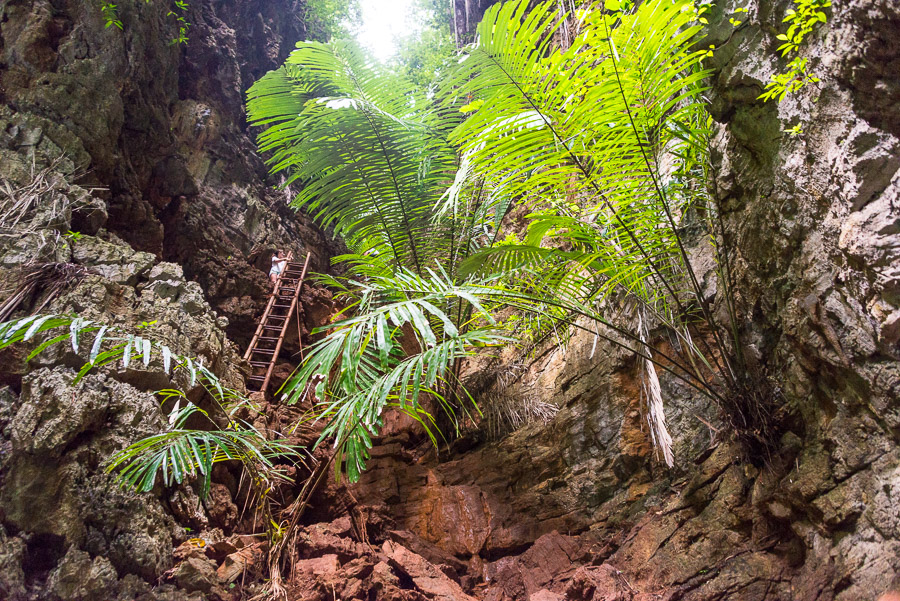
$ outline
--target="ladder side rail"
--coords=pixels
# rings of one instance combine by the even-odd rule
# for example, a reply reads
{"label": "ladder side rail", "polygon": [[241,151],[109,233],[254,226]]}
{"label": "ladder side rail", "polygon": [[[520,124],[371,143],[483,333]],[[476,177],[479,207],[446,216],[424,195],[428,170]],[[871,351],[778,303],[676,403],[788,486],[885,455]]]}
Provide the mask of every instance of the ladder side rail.
{"label": "ladder side rail", "polygon": [[299,303],[299,295],[307,273],[307,269],[310,261],[311,253],[308,252],[302,271],[301,275],[296,287],[295,294],[298,298],[298,302],[295,309],[295,313],[297,325],[298,337],[298,345],[300,349],[300,354],[301,364],[304,358],[303,353],[301,325],[299,311],[300,306]]}

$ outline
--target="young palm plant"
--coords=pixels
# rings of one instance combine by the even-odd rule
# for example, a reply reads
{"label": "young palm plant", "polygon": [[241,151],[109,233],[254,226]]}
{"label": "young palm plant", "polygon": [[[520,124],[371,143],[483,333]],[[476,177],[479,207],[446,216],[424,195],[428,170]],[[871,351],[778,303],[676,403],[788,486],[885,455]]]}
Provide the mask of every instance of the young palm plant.
{"label": "young palm plant", "polygon": [[[270,441],[251,425],[230,420],[227,429],[221,429],[207,412],[193,404],[181,390],[171,389],[158,392],[165,401],[177,399],[169,415],[169,427],[166,431],[141,439],[114,455],[108,463],[107,471],[118,474],[123,487],[140,492],[150,492],[154,487],[160,473],[165,486],[183,482],[186,478],[200,476],[200,498],[205,499],[209,492],[214,464],[225,461],[239,461],[248,472],[258,491],[265,491],[272,487],[276,481],[287,479],[275,468],[273,461],[277,458],[289,460],[297,455],[297,450],[279,441]],[[212,428],[207,430],[185,428],[186,421],[193,415],[202,415]]]}
{"label": "young palm plant", "polygon": [[419,420],[433,437],[432,419],[421,403],[425,395],[452,414],[456,410],[454,368],[477,347],[500,344],[507,339],[492,326],[493,320],[477,299],[478,288],[460,280],[455,266],[472,251],[473,230],[500,211],[503,204],[485,192],[466,195],[464,211],[455,210],[436,216],[436,209],[457,171],[457,152],[446,136],[463,117],[456,111],[443,111],[400,79],[386,73],[351,42],[315,43],[300,43],[282,68],[266,75],[249,90],[248,111],[253,124],[268,126],[259,136],[260,150],[270,152],[271,170],[288,172],[287,183],[299,182],[303,188],[292,203],[343,237],[351,252],[336,259],[350,267],[344,279],[323,276],[322,280],[338,288],[346,305],[342,318],[322,330],[329,333],[309,349],[302,367],[281,392],[290,404],[300,401],[313,382],[321,418],[328,419],[319,442],[333,436],[338,449],[336,467],[355,481],[362,469],[385,407],[394,407]]}
{"label": "young palm plant", "polygon": [[[301,44],[283,68],[266,76],[250,90],[248,106],[253,123],[268,126],[259,139],[274,171],[284,170],[304,186],[294,203],[345,237],[352,254],[337,258],[350,266],[350,276],[339,283],[353,314],[331,325],[284,392],[291,403],[299,400],[313,381],[329,423],[323,436],[335,434],[348,473],[357,477],[383,408],[395,405],[428,422],[418,398],[421,391],[442,400],[446,391],[457,391],[458,362],[480,345],[502,343],[502,336],[489,325],[491,309],[509,306],[540,317],[536,324],[576,326],[634,352],[643,366],[644,391],[653,438],[668,465],[674,462],[657,371],[667,371],[727,408],[747,394],[728,270],[727,247],[710,187],[707,152],[710,122],[703,97],[705,49],[697,51],[701,11],[691,0],[591,3],[567,15],[555,4],[516,0],[490,8],[478,29],[476,41],[462,51],[456,67],[441,85],[436,107],[383,72],[350,43]],[[693,268],[686,240],[689,229],[704,231],[720,266],[719,291],[731,318],[728,335],[714,320],[711,304]],[[522,242],[497,244],[507,211],[514,201],[534,206]],[[673,351],[653,346],[653,332],[661,327],[676,337]],[[749,418],[743,429],[753,431],[756,418]],[[566,47],[556,42],[565,26]],[[625,307],[630,318],[617,318]]]}
{"label": "young palm plant", "polygon": [[[403,410],[429,428],[433,423],[425,398],[453,413],[464,393],[459,381],[459,363],[482,347],[507,341],[490,316],[494,310],[513,307],[539,328],[578,327],[633,352],[643,368],[643,388],[653,440],[667,464],[673,466],[672,440],[666,428],[658,370],[667,372],[726,407],[741,409],[747,386],[741,359],[725,236],[710,189],[708,150],[710,121],[702,95],[706,50],[696,50],[702,9],[691,0],[606,1],[566,13],[554,2],[514,1],[492,7],[432,102],[380,68],[349,42],[301,43],[282,68],[265,76],[248,93],[250,121],[265,128],[258,139],[272,169],[303,187],[293,203],[345,238],[351,253],[336,259],[349,267],[346,277],[320,277],[338,289],[347,307],[323,333],[283,391],[288,403],[312,397],[326,423],[320,442],[333,436],[335,469],[357,479],[386,408]],[[730,339],[713,319],[712,308],[693,269],[686,239],[689,228],[705,234],[720,264],[719,291],[730,316]],[[300,516],[329,462],[322,462],[290,511],[291,522],[270,556],[273,592],[280,592],[281,571]],[[508,210],[521,202],[534,207],[522,240],[503,236]],[[661,328],[675,335],[674,349],[665,351],[652,343]],[[747,433],[766,420],[750,413],[740,426]]]}
{"label": "young palm plant", "polygon": [[[320,277],[338,290],[345,309],[335,322],[320,330],[327,334],[307,350],[303,365],[281,391],[289,404],[311,397],[317,404],[317,417],[326,421],[318,445],[333,435],[334,447],[330,460],[321,462],[287,513],[291,519],[269,554],[270,588],[275,597],[283,596],[282,569],[297,563],[289,560],[301,515],[332,460],[337,473],[358,479],[386,408],[401,410],[420,422],[434,440],[433,423],[424,398],[442,406],[452,418],[457,408],[459,362],[479,347],[507,341],[477,298],[477,287],[460,281],[456,268],[460,258],[470,255],[474,230],[503,210],[503,205],[481,187],[459,204],[467,210],[453,210],[436,217],[435,209],[455,177],[457,152],[447,139],[448,130],[463,118],[457,111],[443,112],[401,79],[387,74],[351,42],[301,43],[281,69],[268,73],[248,91],[248,112],[252,123],[267,127],[259,136],[260,151],[269,152],[272,172],[283,171],[303,188],[292,203],[341,235],[351,252],[336,259],[349,267],[346,277]],[[468,192],[473,184],[460,180],[458,190]]]}
{"label": "young palm plant", "polygon": [[[652,436],[669,466],[674,460],[664,418],[657,369],[667,371],[724,405],[744,394],[739,345],[729,339],[713,319],[712,308],[694,271],[685,240],[692,220],[704,225],[720,266],[728,271],[727,251],[707,176],[709,119],[703,96],[703,80],[709,75],[701,63],[709,51],[696,49],[699,11],[691,0],[653,0],[637,4],[604,2],[562,17],[552,2],[532,8],[527,0],[518,0],[490,9],[479,26],[476,42],[464,50],[457,69],[444,84],[447,103],[475,110],[451,133],[473,175],[535,205],[522,244],[482,248],[462,264],[462,273],[534,273],[536,277],[509,279],[527,282],[527,286],[491,294],[525,310],[551,305],[560,313],[555,316],[633,351],[645,365],[644,387]],[[677,337],[676,351],[665,353],[652,345],[649,329],[663,327]],[[567,48],[558,47],[554,40],[566,21],[577,33]],[[720,287],[735,326],[728,277],[722,277]],[[610,317],[623,307],[631,307],[628,323]]]}

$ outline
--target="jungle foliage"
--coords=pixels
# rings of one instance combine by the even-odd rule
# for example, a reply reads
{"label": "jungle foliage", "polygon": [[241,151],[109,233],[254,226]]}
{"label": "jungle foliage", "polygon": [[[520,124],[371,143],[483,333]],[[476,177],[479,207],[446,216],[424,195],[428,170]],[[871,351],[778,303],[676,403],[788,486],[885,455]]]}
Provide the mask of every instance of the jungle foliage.
{"label": "jungle foliage", "polygon": [[[174,352],[167,346],[140,334],[129,333],[115,327],[68,315],[38,314],[0,323],[0,350],[15,344],[32,344],[33,348],[27,357],[29,361],[53,348],[58,352],[68,352],[85,357],[85,362],[70,383],[74,387],[91,371],[108,366],[127,371],[129,366],[161,371],[188,389],[202,387],[213,401],[220,417],[228,422],[224,430],[208,413],[194,404],[181,389],[169,389],[156,392],[162,404],[170,404],[167,429],[159,434],[138,441],[109,458],[106,469],[118,475],[123,487],[143,492],[153,490],[159,475],[166,486],[199,476],[200,495],[203,499],[209,490],[213,464],[222,461],[239,460],[248,471],[259,491],[270,488],[267,482],[281,478],[274,464],[275,457],[281,462],[299,460],[298,452],[279,441],[270,441],[250,425],[232,418],[234,411],[250,402],[236,391],[224,386],[218,377],[200,361]],[[188,429],[184,424],[193,415],[202,415],[207,423],[207,429]]]}
{"label": "jungle foliage", "polygon": [[[396,406],[430,424],[422,398],[434,399],[455,419],[467,396],[458,379],[461,359],[484,346],[503,344],[509,336],[536,340],[562,325],[582,329],[633,352],[642,364],[648,418],[657,448],[669,466],[674,462],[657,371],[663,369],[723,405],[745,404],[747,384],[737,337],[738,319],[730,297],[729,248],[716,206],[708,153],[711,120],[703,97],[707,49],[697,49],[704,8],[689,0],[594,3],[566,12],[555,1],[536,5],[520,0],[491,7],[478,29],[475,42],[463,49],[430,96],[382,68],[350,42],[301,44],[282,68],[265,75],[248,93],[250,121],[266,128],[259,136],[260,150],[269,154],[270,169],[303,186],[293,205],[343,236],[352,252],[336,259],[350,268],[346,277],[321,279],[338,288],[350,308],[310,350],[296,377],[283,390],[291,403],[314,395],[328,424],[322,438],[333,433],[348,475],[357,477],[385,407]],[[694,272],[687,246],[690,232],[709,246],[719,266],[718,288],[730,320],[728,332],[713,320],[711,302]],[[526,231],[510,230],[504,219],[512,206],[529,206]],[[509,306],[517,310],[518,325],[494,324],[492,314]],[[652,345],[651,331],[662,328],[673,338],[672,351]],[[764,412],[736,425],[759,433]]]}
{"label": "jungle foliage", "polygon": [[404,37],[398,40],[398,53],[390,62],[390,67],[397,70],[417,89],[427,94],[433,93],[435,86],[454,61],[457,49],[451,28],[452,12],[451,3],[440,0],[415,0],[412,4],[412,20],[415,24],[414,30]]}
{"label": "jungle foliage", "polygon": [[784,72],[773,74],[772,78],[759,98],[765,100],[776,99],[780,102],[789,94],[796,92],[810,84],[818,83],[819,79],[809,68],[809,59],[798,54],[800,47],[816,27],[827,22],[826,9],[831,7],[831,0],[795,0],[794,8],[788,9],[784,22],[789,24],[787,31],[775,37],[783,43],[777,48],[783,58],[795,55],[788,63]]}
{"label": "jungle foliage", "polygon": [[300,5],[300,15],[307,28],[307,37],[314,40],[327,41],[335,37],[348,36],[360,19],[360,8],[358,0],[305,0]]}
{"label": "jungle foliage", "polygon": [[[187,19],[187,13],[190,5],[184,0],[170,0],[169,7],[167,11],[166,16],[172,19],[175,23],[177,30],[176,36],[172,38],[171,44],[176,45],[182,45],[188,43],[188,33],[192,24]],[[120,5],[107,0],[103,0],[100,9],[104,19],[106,28],[116,28],[120,30],[124,30],[124,25],[119,16]],[[143,0],[145,4],[150,4],[152,0]]]}
{"label": "jungle foliage", "polygon": [[[300,10],[298,15],[306,26],[308,37],[312,39],[323,40],[349,35],[360,18],[360,9],[358,0],[305,0],[295,6]],[[189,3],[185,0],[164,0],[168,7],[166,16],[174,21],[177,32],[170,42],[174,45],[183,45],[188,43],[191,24],[188,20]],[[118,4],[108,0],[101,0],[100,10],[105,22],[105,28],[124,30],[125,26],[120,17],[121,2],[137,2],[141,0],[119,0]],[[145,4],[149,4],[154,0],[142,0]]]}

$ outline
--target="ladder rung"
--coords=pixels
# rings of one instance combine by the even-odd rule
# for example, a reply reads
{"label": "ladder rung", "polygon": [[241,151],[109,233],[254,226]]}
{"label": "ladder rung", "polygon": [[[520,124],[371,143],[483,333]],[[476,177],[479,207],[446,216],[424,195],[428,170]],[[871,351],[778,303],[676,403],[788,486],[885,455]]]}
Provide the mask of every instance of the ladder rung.
{"label": "ladder rung", "polygon": [[271,326],[265,325],[267,326],[263,326],[263,329],[275,330],[279,330],[279,331],[284,327],[280,325],[278,326]]}
{"label": "ladder rung", "polygon": [[280,338],[278,337],[262,337],[262,336],[257,339],[258,341],[262,340],[267,341],[272,341],[274,340],[276,341]]}
{"label": "ladder rung", "polygon": [[258,367],[266,367],[270,365],[270,363],[268,362],[256,362],[252,361],[249,363],[253,366]]}
{"label": "ladder rung", "polygon": [[265,377],[267,376],[261,375],[255,375],[250,377],[247,379],[253,381],[258,380],[265,380]]}
{"label": "ladder rung", "polygon": [[269,354],[274,354],[274,349],[264,349],[254,348],[252,352],[252,353]]}

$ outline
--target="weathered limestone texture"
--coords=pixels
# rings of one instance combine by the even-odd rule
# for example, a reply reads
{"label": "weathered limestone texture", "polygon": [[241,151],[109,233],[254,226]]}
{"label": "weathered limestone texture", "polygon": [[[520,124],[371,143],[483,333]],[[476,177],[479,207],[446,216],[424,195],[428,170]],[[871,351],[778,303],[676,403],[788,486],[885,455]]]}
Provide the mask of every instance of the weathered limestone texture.
{"label": "weathered limestone texture", "polygon": [[[211,305],[230,320],[228,331],[237,342],[245,343],[252,334],[252,321],[266,292],[265,272],[273,248],[293,249],[298,256],[312,250],[314,268],[325,269],[330,246],[323,234],[286,207],[287,194],[274,192],[246,129],[242,93],[263,73],[281,63],[296,41],[305,38],[305,28],[291,2],[197,2],[190,5],[191,39],[186,47],[170,45],[175,27],[166,2],[123,1],[118,8],[125,30],[106,29],[99,7],[86,2],[14,0],[3,4],[0,79],[4,92],[0,116],[4,141],[0,153],[3,176],[21,185],[30,179],[33,160],[39,168],[56,159],[56,171],[83,188],[92,188],[92,210],[76,210],[73,230],[92,235],[103,226],[136,249],[181,264],[188,279],[200,282]],[[72,198],[78,187],[66,193]]]}
{"label": "weathered limestone texture", "polygon": [[[12,316],[34,311],[69,313],[134,332],[201,360],[227,385],[242,390],[246,368],[238,349],[251,336],[255,317],[266,301],[269,255],[277,247],[313,255],[312,267],[325,269],[332,249],[324,234],[287,207],[288,194],[275,192],[245,124],[242,95],[257,76],[280,64],[306,30],[291,0],[190,2],[190,44],[171,45],[175,30],[167,1],[125,0],[116,3],[124,29],[106,28],[99,3],[76,0],[12,0],[0,3],[0,181],[4,212],[0,229],[0,298],[6,299],[27,272],[53,264],[74,277],[53,297],[47,295],[50,279],[24,295]],[[146,368],[140,361],[103,368],[73,387],[71,380],[85,361],[84,341],[79,355],[66,345],[55,346],[26,364],[22,348],[0,353],[0,599],[105,600],[228,598],[217,581],[204,588],[172,585],[191,582],[184,574],[164,576],[178,562],[172,551],[193,533],[215,526],[235,526],[238,511],[227,489],[218,482],[204,507],[190,486],[162,487],[141,496],[121,489],[104,468],[109,457],[132,442],[162,430],[166,421],[153,391],[174,386],[158,358]],[[202,398],[201,390],[185,386],[192,399]],[[235,478],[224,468],[219,479]]]}

